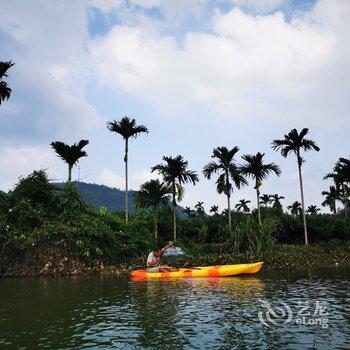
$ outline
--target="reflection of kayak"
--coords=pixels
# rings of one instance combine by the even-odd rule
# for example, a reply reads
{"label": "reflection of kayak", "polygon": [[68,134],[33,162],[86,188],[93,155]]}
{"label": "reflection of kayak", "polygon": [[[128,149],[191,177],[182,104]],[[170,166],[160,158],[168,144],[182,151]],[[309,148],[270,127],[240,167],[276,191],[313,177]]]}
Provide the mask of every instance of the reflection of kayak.
{"label": "reflection of kayak", "polygon": [[169,272],[149,272],[144,269],[136,270],[131,272],[131,276],[137,278],[184,278],[207,277],[218,277],[231,276],[243,274],[250,274],[257,273],[261,269],[263,262],[259,262],[257,263],[229,265],[212,266],[191,268],[181,268],[177,271]]}

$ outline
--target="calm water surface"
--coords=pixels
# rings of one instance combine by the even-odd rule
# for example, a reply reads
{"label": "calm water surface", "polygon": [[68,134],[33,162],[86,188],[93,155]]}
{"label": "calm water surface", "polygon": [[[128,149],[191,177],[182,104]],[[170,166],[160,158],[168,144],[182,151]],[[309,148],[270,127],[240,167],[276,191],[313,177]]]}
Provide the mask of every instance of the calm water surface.
{"label": "calm water surface", "polygon": [[[111,278],[87,277],[75,279],[50,279],[36,278],[0,279],[0,349],[8,349],[89,349],[227,349],[237,348],[282,349],[350,349],[350,269],[333,269],[288,273],[284,272],[262,273],[249,277],[156,281],[133,281],[125,277]],[[314,319],[326,320],[326,328],[320,324],[296,324],[296,318],[308,313],[306,320],[315,313]],[[277,313],[270,324],[266,317],[267,309],[261,305],[261,300],[269,302]],[[317,308],[316,303],[324,306],[322,313]],[[259,321],[259,313],[267,325]],[[288,318],[288,306],[293,319]]]}

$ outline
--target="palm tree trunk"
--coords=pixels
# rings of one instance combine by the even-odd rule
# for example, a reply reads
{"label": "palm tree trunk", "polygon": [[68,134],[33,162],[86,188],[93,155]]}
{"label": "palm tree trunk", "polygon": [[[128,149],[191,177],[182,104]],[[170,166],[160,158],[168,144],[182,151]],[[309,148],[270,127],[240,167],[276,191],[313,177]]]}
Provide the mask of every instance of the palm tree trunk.
{"label": "palm tree trunk", "polygon": [[231,234],[232,226],[231,209],[230,200],[230,196],[228,193],[227,197],[227,201],[228,213],[228,220],[229,234]]}
{"label": "palm tree trunk", "polygon": [[229,175],[227,170],[226,173],[226,188],[228,212],[228,219],[229,233],[231,236],[232,224],[232,216],[231,211],[230,194],[230,190]]}
{"label": "palm tree trunk", "polygon": [[174,244],[176,241],[176,207],[176,195],[175,180],[172,185],[172,192],[173,198],[172,202],[173,208],[173,238]]}
{"label": "palm tree trunk", "polygon": [[72,165],[68,165],[68,182],[71,182],[72,174]]}
{"label": "palm tree trunk", "polygon": [[158,224],[157,213],[155,213],[154,224],[154,237],[156,241],[158,237]]}
{"label": "palm tree trunk", "polygon": [[260,226],[261,224],[261,216],[260,205],[260,201],[259,196],[260,198],[260,192],[258,186],[258,184],[256,184],[256,193],[257,201],[258,217],[258,222]]}
{"label": "palm tree trunk", "polygon": [[125,165],[125,221],[128,222],[128,139],[126,139],[125,142],[125,155],[124,159]]}
{"label": "palm tree trunk", "polygon": [[297,154],[298,160],[298,167],[299,177],[300,187],[302,206],[302,212],[303,218],[304,232],[305,244],[307,247],[308,243],[308,238],[307,227],[305,210],[304,195],[303,185],[301,167],[301,159],[299,153]]}
{"label": "palm tree trunk", "polygon": [[344,187],[344,183],[342,183],[343,200],[344,204],[344,209],[345,217],[347,220],[348,216],[348,203],[347,194]]}

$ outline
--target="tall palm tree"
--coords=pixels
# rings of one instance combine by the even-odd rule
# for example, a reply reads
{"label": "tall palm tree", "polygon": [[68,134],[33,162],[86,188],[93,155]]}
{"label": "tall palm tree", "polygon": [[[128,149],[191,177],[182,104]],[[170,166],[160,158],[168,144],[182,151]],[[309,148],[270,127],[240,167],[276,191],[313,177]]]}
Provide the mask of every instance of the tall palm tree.
{"label": "tall palm tree", "polygon": [[195,206],[196,209],[198,214],[202,216],[204,216],[205,212],[204,208],[203,206],[204,202],[198,201],[198,202]]}
{"label": "tall palm tree", "polygon": [[135,138],[142,133],[147,133],[149,132],[147,127],[143,125],[137,125],[135,119],[131,119],[126,116],[119,121],[107,122],[107,128],[112,132],[117,133],[122,136],[125,141],[125,152],[124,156],[125,168],[125,219],[128,223],[128,154],[129,138]]}
{"label": "tall palm tree", "polygon": [[157,179],[158,180],[151,180],[142,184],[135,198],[136,207],[145,209],[152,208],[154,215],[154,238],[157,239],[158,233],[158,210],[159,208],[167,206],[169,202],[171,192],[171,188],[167,185],[161,182]]}
{"label": "tall palm tree", "polygon": [[271,200],[273,203],[273,208],[277,209],[282,211],[283,209],[282,205],[280,201],[281,200],[286,198],[284,196],[280,196],[277,194],[275,194],[270,196]]}
{"label": "tall palm tree", "polygon": [[319,208],[315,205],[309,205],[307,209],[307,213],[311,214],[312,215],[316,215],[321,209]]}
{"label": "tall palm tree", "polygon": [[291,204],[292,205],[287,206],[287,209],[291,211],[291,214],[296,216],[297,215],[302,213],[302,204],[300,202],[296,201]]}
{"label": "tall palm tree", "polygon": [[62,160],[68,164],[68,182],[70,182],[72,177],[72,169],[75,164],[78,163],[80,158],[87,156],[87,152],[82,149],[89,144],[89,140],[80,140],[78,144],[74,143],[74,144],[70,146],[62,142],[58,141],[52,142],[51,146]]}
{"label": "tall palm tree", "polygon": [[340,157],[336,163],[333,169],[333,173],[330,173],[325,176],[324,179],[332,178],[334,182],[335,186],[338,191],[342,201],[344,205],[344,209],[345,217],[348,218],[348,211],[349,203],[348,205],[349,190],[347,184],[350,183],[350,160],[345,158]]}
{"label": "tall palm tree", "polygon": [[261,226],[261,217],[259,195],[260,197],[260,191],[259,189],[262,184],[262,181],[266,179],[270,173],[274,173],[279,177],[281,173],[280,167],[274,163],[264,163],[263,160],[265,153],[258,152],[256,155],[245,155],[242,157],[245,162],[241,167],[242,173],[247,176],[252,178],[255,182],[256,196],[257,200],[258,216],[258,221]]}
{"label": "tall palm tree", "polygon": [[341,199],[340,192],[335,186],[330,186],[329,190],[327,191],[322,191],[322,196],[326,197],[322,203],[322,206],[329,206],[330,210],[335,214],[337,213],[336,205],[336,201]]}
{"label": "tall palm tree", "polygon": [[11,61],[3,62],[1,60],[0,65],[0,104],[1,106],[2,101],[8,100],[11,94],[12,90],[8,85],[8,83],[3,80],[4,78],[8,77],[7,71],[15,64]]}
{"label": "tall palm tree", "polygon": [[237,167],[234,157],[239,150],[240,149],[236,146],[231,149],[224,147],[218,147],[214,149],[211,158],[215,159],[203,167],[203,173],[206,178],[209,179],[215,174],[219,175],[216,183],[217,187],[217,191],[219,194],[224,193],[227,197],[228,220],[229,232],[231,232],[232,228],[231,209],[231,205],[230,200],[233,189],[233,183],[239,190],[243,185],[247,184],[247,182],[240,172],[238,165]]}
{"label": "tall palm tree", "polygon": [[215,205],[211,206],[211,207],[209,211],[209,212],[214,214],[214,215],[218,213],[219,207],[216,205]]}
{"label": "tall palm tree", "polygon": [[241,210],[246,213],[250,212],[250,208],[248,206],[249,202],[250,203],[252,202],[249,200],[241,199],[235,206],[235,207],[238,211],[242,211]]}
{"label": "tall palm tree", "polygon": [[303,219],[304,227],[305,245],[308,245],[307,225],[306,223],[305,206],[304,195],[302,173],[301,168],[304,161],[301,155],[301,151],[305,151],[305,152],[313,150],[318,151],[320,150],[315,141],[306,138],[309,131],[309,128],[305,128],[299,133],[296,129],[292,129],[289,133],[284,135],[284,139],[278,140],[274,140],[272,143],[272,148],[277,151],[280,150],[282,156],[286,158],[290,154],[292,153],[296,155],[298,168],[300,189],[301,194],[302,208]]}
{"label": "tall palm tree", "polygon": [[183,184],[187,183],[191,183],[194,185],[199,181],[197,173],[194,171],[187,169],[188,165],[188,162],[184,160],[182,156],[180,155],[174,157],[170,157],[164,156],[163,159],[164,163],[159,164],[151,168],[152,172],[156,171],[162,176],[165,183],[171,187],[172,196],[173,216],[173,237],[175,243],[176,239],[176,230],[177,232],[176,223],[176,200],[181,201],[184,195],[184,191]]}
{"label": "tall palm tree", "polygon": [[262,204],[266,206],[270,203],[271,203],[271,196],[267,194],[264,194],[260,196],[260,204]]}

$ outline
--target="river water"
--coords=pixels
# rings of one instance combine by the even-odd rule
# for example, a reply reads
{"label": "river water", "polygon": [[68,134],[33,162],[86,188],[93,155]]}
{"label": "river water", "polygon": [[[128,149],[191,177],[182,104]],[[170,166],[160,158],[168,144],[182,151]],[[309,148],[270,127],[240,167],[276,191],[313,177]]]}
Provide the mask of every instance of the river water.
{"label": "river water", "polygon": [[296,273],[280,272],[262,273],[252,276],[225,278],[149,281],[132,281],[127,277],[82,277],[74,279],[56,278],[0,278],[0,349],[8,349],[96,349],[231,349],[235,348],[282,349],[350,349],[350,268],[334,268],[325,270],[301,271]]}

